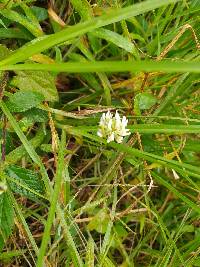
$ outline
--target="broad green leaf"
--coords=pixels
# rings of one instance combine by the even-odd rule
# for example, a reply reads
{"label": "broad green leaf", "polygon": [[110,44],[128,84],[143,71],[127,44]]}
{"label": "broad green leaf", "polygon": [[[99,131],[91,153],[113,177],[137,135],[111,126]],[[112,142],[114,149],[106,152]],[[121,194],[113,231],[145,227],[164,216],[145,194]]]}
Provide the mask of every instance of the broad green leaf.
{"label": "broad green leaf", "polygon": [[38,174],[30,170],[14,165],[7,166],[6,173],[11,179],[9,179],[9,184],[10,186],[12,191],[33,200],[37,200],[39,199],[39,195],[44,194],[44,185],[42,180],[38,175]]}
{"label": "broad green leaf", "polygon": [[23,112],[37,106],[43,101],[44,101],[44,96],[40,93],[32,91],[20,91],[12,95],[11,96],[7,102],[7,105],[9,109],[13,112]]}
{"label": "broad green leaf", "polygon": [[137,104],[140,110],[145,110],[150,108],[155,104],[157,100],[156,97],[149,93],[145,92],[144,93],[140,93],[136,95],[135,100],[136,103],[137,101]]}
{"label": "broad green leaf", "polygon": [[30,8],[34,14],[36,18],[37,18],[39,22],[42,21],[43,21],[48,18],[48,13],[47,9],[35,6],[34,6],[30,7]]}
{"label": "broad green leaf", "polygon": [[4,243],[11,234],[14,223],[14,212],[12,204],[10,199],[7,193],[6,192],[0,195],[0,250],[3,248],[4,244]]}
{"label": "broad green leaf", "polygon": [[43,34],[42,30],[39,28],[33,23],[28,20],[24,15],[20,14],[17,12],[13,10],[7,9],[2,9],[4,10],[0,10],[0,14],[12,21],[18,22],[18,23],[22,25],[27,29],[36,37],[42,36]]}
{"label": "broad green leaf", "polygon": [[25,116],[19,121],[19,125],[20,127],[23,131],[27,131],[29,127],[30,127],[36,122],[46,122],[48,120],[48,116],[46,111],[40,109],[34,108],[32,108],[22,114]]}
{"label": "broad green leaf", "polygon": [[[2,110],[8,119],[10,123],[13,128],[24,146],[25,150],[26,150],[31,158],[40,168],[40,173],[45,184],[45,186],[49,193],[50,188],[49,179],[48,175],[41,159],[34,149],[34,147],[33,143],[31,144],[26,137],[22,131],[14,117],[12,115],[7,107],[3,101],[0,101],[0,106]],[[20,148],[20,157],[21,157],[21,153],[22,151]],[[36,142],[38,145],[38,141],[36,137]],[[17,153],[16,153],[18,157],[19,157],[19,154]],[[9,156],[11,154],[10,152]]]}
{"label": "broad green leaf", "polygon": [[88,230],[93,231],[91,230],[95,230],[100,233],[105,233],[107,229],[110,219],[108,212],[107,213],[106,209],[103,209],[99,211],[92,219],[89,223],[87,227],[88,227]]}
{"label": "broad green leaf", "polygon": [[30,34],[25,34],[22,30],[16,29],[10,29],[0,28],[0,39],[8,39],[6,38],[21,39],[29,40],[31,39],[29,35]]}
{"label": "broad green leaf", "polygon": [[58,99],[58,95],[57,90],[55,84],[55,80],[53,76],[50,73],[41,71],[17,71],[17,76],[14,77],[12,81],[12,85],[17,87],[21,90],[28,91],[32,91],[37,92],[44,95],[45,100],[50,101],[57,101]]}
{"label": "broad green leaf", "polygon": [[46,152],[47,153],[53,153],[52,144],[42,144],[40,147],[42,151]]}
{"label": "broad green leaf", "polygon": [[19,122],[19,125],[23,132],[29,131],[28,130],[29,128],[33,126],[33,121],[32,121],[26,117],[22,118]]}
{"label": "broad green leaf", "polygon": [[46,122],[48,119],[48,115],[46,111],[40,109],[33,107],[35,108],[32,108],[29,110],[23,113],[24,117],[25,117],[29,120],[33,122]]}

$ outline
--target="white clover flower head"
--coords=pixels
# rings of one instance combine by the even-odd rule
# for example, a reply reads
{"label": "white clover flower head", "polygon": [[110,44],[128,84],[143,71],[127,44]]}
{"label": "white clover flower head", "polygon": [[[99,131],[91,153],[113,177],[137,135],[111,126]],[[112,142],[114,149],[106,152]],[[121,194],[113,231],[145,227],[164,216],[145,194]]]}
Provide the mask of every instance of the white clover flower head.
{"label": "white clover flower head", "polygon": [[114,117],[113,118],[113,114],[109,111],[107,113],[103,113],[99,123],[99,128],[97,132],[97,135],[104,138],[107,138],[107,143],[108,143],[115,140],[118,143],[122,143],[124,137],[130,135],[130,133],[129,129],[126,128],[128,123],[128,120],[124,115],[121,120],[121,118],[117,110]]}

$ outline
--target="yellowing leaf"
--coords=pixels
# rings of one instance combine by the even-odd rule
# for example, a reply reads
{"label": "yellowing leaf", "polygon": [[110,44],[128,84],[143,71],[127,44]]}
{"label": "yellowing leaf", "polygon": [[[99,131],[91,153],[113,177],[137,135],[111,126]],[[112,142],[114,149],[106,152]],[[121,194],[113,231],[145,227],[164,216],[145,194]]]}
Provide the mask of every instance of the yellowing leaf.
{"label": "yellowing leaf", "polygon": [[35,55],[34,54],[31,58],[29,58],[35,62],[45,64],[51,64],[56,62],[48,56],[46,55],[40,54],[36,54]]}

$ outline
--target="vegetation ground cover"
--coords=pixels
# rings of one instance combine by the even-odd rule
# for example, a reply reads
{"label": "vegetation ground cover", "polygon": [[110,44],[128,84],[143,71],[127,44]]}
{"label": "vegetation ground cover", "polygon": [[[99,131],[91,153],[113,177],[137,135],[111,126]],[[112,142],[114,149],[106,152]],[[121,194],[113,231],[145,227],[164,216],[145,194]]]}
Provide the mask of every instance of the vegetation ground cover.
{"label": "vegetation ground cover", "polygon": [[[113,267],[155,266],[159,267],[200,266],[200,203],[199,186],[200,170],[199,166],[200,154],[200,119],[199,84],[200,62],[199,22],[200,0],[95,0],[56,0],[45,1],[35,0],[0,0],[0,135],[1,139],[0,188],[0,266],[58,266]],[[109,111],[113,114],[118,113],[128,119],[128,128],[131,134],[124,137],[123,142],[109,142],[97,134],[101,115]]]}

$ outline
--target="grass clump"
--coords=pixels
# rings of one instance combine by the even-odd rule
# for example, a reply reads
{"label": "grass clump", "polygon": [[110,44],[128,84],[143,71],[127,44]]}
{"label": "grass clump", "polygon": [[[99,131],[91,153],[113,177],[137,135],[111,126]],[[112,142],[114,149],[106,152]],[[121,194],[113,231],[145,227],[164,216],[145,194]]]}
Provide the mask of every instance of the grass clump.
{"label": "grass clump", "polygon": [[[0,266],[83,266],[87,267],[138,266],[200,266],[199,248],[200,244],[199,167],[200,136],[199,81],[200,64],[199,59],[199,1],[194,0],[182,1],[173,0],[121,1],[89,1],[85,0],[57,1],[4,1],[0,3],[0,103],[1,112],[0,133],[1,137],[0,226]],[[121,122],[117,114],[112,119],[112,128],[102,118],[101,134],[97,134],[102,113],[119,114],[126,117]],[[111,131],[115,131],[114,139]],[[106,126],[106,135],[103,134]]]}

